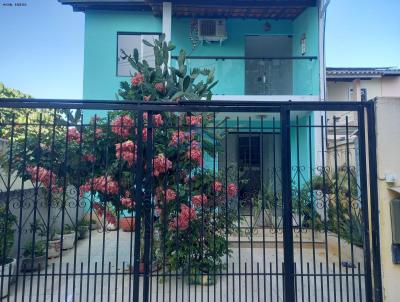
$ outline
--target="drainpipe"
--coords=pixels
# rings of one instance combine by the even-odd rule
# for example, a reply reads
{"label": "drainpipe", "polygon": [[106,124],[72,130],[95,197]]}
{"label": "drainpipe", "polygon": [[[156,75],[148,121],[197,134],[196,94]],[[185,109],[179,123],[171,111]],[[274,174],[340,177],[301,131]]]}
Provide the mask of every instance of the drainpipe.
{"label": "drainpipe", "polygon": [[[167,42],[171,41],[172,33],[172,29],[171,31],[172,25],[172,3],[170,2],[163,2],[163,6],[162,23],[162,31],[165,35],[165,38]],[[171,53],[169,53],[169,60],[171,66]]]}

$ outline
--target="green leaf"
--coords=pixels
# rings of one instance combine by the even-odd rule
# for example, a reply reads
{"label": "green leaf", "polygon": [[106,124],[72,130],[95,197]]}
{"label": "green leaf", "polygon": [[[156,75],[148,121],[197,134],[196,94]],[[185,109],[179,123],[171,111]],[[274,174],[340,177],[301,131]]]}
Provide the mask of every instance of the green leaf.
{"label": "green leaf", "polygon": [[161,34],[159,38],[159,42],[162,44],[165,40],[166,35],[164,33],[162,34]]}
{"label": "green leaf", "polygon": [[186,76],[183,81],[183,90],[186,91],[189,87],[191,81],[191,77],[190,76]]}
{"label": "green leaf", "polygon": [[174,101],[184,96],[185,93],[182,91],[177,91],[179,92],[175,93],[171,99],[171,101]]}
{"label": "green leaf", "polygon": [[143,39],[142,41],[145,46],[146,44],[146,46],[154,48],[154,45],[146,40]]}
{"label": "green leaf", "polygon": [[184,50],[181,50],[178,57],[178,64],[180,68],[183,64],[184,65],[186,57],[186,54]]}
{"label": "green leaf", "polygon": [[174,46],[170,40],[168,43],[168,51],[171,51],[175,49],[176,48],[175,44]]}
{"label": "green leaf", "polygon": [[218,81],[213,82],[209,87],[208,85],[208,90],[210,90],[218,84]]}
{"label": "green leaf", "polygon": [[155,80],[156,76],[156,72],[154,71],[153,70],[150,74],[150,80],[149,78],[150,83],[153,83]]}
{"label": "green leaf", "polygon": [[139,60],[139,54],[138,49],[135,48],[133,52],[134,58],[134,60],[137,64]]}

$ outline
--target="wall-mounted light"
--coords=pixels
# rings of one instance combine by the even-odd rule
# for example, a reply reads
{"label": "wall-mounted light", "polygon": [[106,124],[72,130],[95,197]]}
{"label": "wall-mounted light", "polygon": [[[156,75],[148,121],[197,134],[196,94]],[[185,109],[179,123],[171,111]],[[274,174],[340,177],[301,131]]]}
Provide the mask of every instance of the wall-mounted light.
{"label": "wall-mounted light", "polygon": [[303,57],[306,53],[306,34],[304,33],[301,38],[301,54]]}

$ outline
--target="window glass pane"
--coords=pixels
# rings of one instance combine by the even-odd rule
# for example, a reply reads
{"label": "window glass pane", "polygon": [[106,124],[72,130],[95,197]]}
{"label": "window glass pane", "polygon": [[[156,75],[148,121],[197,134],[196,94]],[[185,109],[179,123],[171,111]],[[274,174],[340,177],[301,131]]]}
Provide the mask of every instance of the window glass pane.
{"label": "window glass pane", "polygon": [[133,55],[134,48],[138,48],[139,56],[140,60],[145,59],[147,60],[150,66],[154,66],[154,58],[153,49],[142,43],[143,39],[147,40],[150,42],[158,38],[158,35],[152,35],[130,34],[118,34],[117,41],[117,47],[118,51],[117,58],[117,76],[129,76],[133,75],[136,71],[131,65],[127,59],[121,59],[121,50],[125,51],[126,55]]}
{"label": "window glass pane", "polygon": [[362,88],[361,91],[361,101],[367,101],[368,97],[367,94],[367,90],[366,88]]}

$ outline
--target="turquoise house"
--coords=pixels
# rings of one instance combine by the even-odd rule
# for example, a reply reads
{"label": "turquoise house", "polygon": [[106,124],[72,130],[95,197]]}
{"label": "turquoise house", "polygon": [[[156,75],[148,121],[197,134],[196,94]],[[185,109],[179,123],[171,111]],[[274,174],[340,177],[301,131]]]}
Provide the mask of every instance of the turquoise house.
{"label": "turquoise house", "polygon": [[[134,48],[139,49],[140,56],[152,62],[152,49],[143,44],[142,39],[152,40],[162,33],[177,46],[172,56],[172,64],[180,49],[186,49],[188,67],[215,67],[218,84],[214,90],[214,99],[218,100],[261,101],[323,101],[325,93],[323,44],[325,15],[325,1],[311,0],[191,0],[173,0],[166,2],[155,0],[58,0],[63,4],[71,5],[74,10],[85,14],[85,38],[83,99],[96,100],[114,99],[121,81],[128,80],[134,72],[126,61],[121,58],[121,49],[131,54]],[[264,118],[266,130],[262,133],[234,133],[228,137],[226,143],[232,151],[225,156],[238,159],[242,156],[240,152],[249,153],[245,145],[252,145],[254,149],[262,150],[264,157],[269,158],[275,153],[275,163],[280,163],[280,153],[277,148],[274,153],[273,145],[280,147],[279,129],[272,135],[273,115],[268,115]],[[305,166],[303,174],[305,180],[320,161],[320,153],[321,136],[317,128],[294,127],[292,133],[292,148],[299,151],[292,154],[292,165]],[[292,123],[303,125],[314,124],[321,118],[319,113],[302,112],[292,118]],[[217,162],[226,160],[222,154]],[[279,126],[279,115],[274,122]],[[241,120],[243,128],[247,121]]]}

